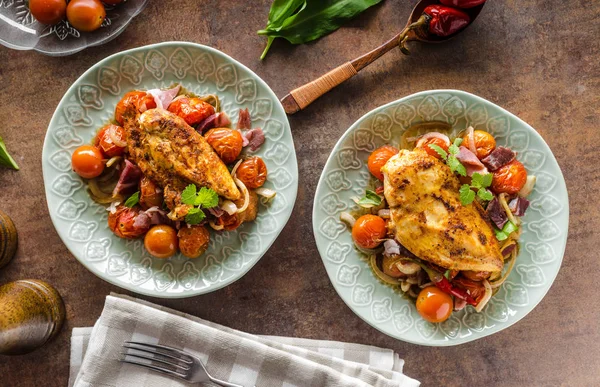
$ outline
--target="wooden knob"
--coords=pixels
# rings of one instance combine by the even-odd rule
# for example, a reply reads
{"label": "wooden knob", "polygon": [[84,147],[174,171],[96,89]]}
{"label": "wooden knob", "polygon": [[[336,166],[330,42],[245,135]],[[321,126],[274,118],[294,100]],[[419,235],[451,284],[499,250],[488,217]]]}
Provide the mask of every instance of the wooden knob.
{"label": "wooden knob", "polygon": [[14,224],[9,216],[0,210],[0,268],[4,267],[12,259],[16,252],[18,243],[18,238],[17,231]]}

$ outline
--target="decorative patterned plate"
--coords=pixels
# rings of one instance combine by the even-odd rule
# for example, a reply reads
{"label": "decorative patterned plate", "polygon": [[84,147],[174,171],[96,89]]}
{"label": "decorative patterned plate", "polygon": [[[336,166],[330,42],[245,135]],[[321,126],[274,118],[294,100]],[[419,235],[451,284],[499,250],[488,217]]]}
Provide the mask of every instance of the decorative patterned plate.
{"label": "decorative patterned plate", "polygon": [[[191,43],[168,42],[125,51],[108,57],[87,70],[69,89],[60,102],[51,120],[44,143],[42,159],[44,181],[50,216],[58,233],[68,248],[79,261],[95,274],[111,283],[141,294],[168,298],[186,297],[211,292],[227,285],[240,278],[256,263],[272,244],[288,220],[296,199],[298,174],[295,150],[287,117],[278,99],[266,83],[250,70],[235,60],[213,48]],[[107,210],[90,199],[82,181],[71,169],[70,162],[72,151],[79,145],[90,142],[98,128],[111,119],[116,105],[124,93],[133,89],[167,87],[176,82],[198,95],[212,93],[220,95],[223,109],[236,123],[239,107],[250,108],[254,126],[263,128],[267,140],[256,154],[263,158],[268,168],[268,179],[265,187],[277,190],[277,196],[268,205],[260,204],[257,221],[242,225],[237,231],[212,234],[210,247],[204,255],[196,259],[188,259],[180,255],[164,260],[153,258],[146,251],[141,240],[124,240],[115,236],[107,227]]]}
{"label": "decorative patterned plate", "polygon": [[99,30],[92,32],[81,32],[75,29],[65,20],[55,25],[47,25],[37,22],[30,12],[28,0],[0,0],[0,44],[17,50],[34,50],[50,56],[61,56],[70,55],[80,51],[87,47],[101,45],[115,38],[122,32],[132,19],[144,9],[148,0],[127,0],[115,6],[105,5],[107,16]]}
{"label": "decorative patterned plate", "polygon": [[[339,295],[356,314],[374,327],[395,338],[416,344],[435,346],[449,346],[467,342],[495,333],[519,321],[537,305],[547,292],[559,271],[567,239],[569,210],[566,186],[560,169],[549,147],[534,129],[514,115],[486,100],[465,92],[453,90],[434,90],[414,94],[371,111],[356,122],[340,139],[329,157],[318,184],[313,206],[313,229],[320,254],[330,278]],[[362,196],[370,176],[365,162],[371,151],[385,144],[397,144],[403,131],[415,123],[434,120],[444,121],[452,124],[457,132],[470,125],[491,132],[500,144],[515,150],[529,173],[537,175],[537,183],[530,197],[531,206],[523,220],[524,225],[521,240],[521,250],[515,267],[508,280],[480,314],[471,306],[453,314],[449,320],[440,324],[431,324],[420,318],[413,303],[376,279],[364,258],[353,246],[349,230],[339,219],[340,212],[353,208],[352,196]]]}

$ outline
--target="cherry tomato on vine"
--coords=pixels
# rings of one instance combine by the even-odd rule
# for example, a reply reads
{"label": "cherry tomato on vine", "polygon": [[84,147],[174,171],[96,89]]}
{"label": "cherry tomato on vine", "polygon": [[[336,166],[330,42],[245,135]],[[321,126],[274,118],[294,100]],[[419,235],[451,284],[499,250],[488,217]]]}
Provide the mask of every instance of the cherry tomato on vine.
{"label": "cherry tomato on vine", "polygon": [[385,238],[387,232],[387,228],[384,220],[379,216],[367,214],[357,219],[352,229],[352,236],[354,241],[357,246],[367,249],[371,249],[375,248],[381,244],[383,238]]}
{"label": "cherry tomato on vine", "polygon": [[428,322],[437,323],[447,320],[451,315],[453,308],[453,301],[451,296],[434,286],[430,286],[421,290],[416,301],[416,308],[420,315]]}
{"label": "cherry tomato on vine", "polygon": [[169,105],[168,110],[184,119],[188,125],[194,125],[198,124],[206,118],[215,113],[214,107],[210,104],[198,98],[190,98],[184,97],[175,100]]}
{"label": "cherry tomato on vine", "polygon": [[99,29],[106,16],[105,8],[99,0],[71,0],[68,5],[66,11],[68,22],[76,29],[85,32],[89,32]]}
{"label": "cherry tomato on vine", "polygon": [[236,172],[236,176],[245,184],[247,188],[251,189],[255,189],[261,187],[265,183],[267,176],[267,168],[264,162],[260,157],[255,156],[247,159],[242,162],[239,166]]}
{"label": "cherry tomato on vine", "polygon": [[29,9],[33,17],[39,22],[43,24],[55,24],[64,19],[66,15],[67,5],[66,0],[29,0]]}
{"label": "cherry tomato on vine", "polygon": [[98,148],[88,145],[82,145],[73,152],[72,159],[72,169],[80,176],[87,179],[95,178],[101,174],[105,167],[102,154]]}
{"label": "cherry tomato on vine", "polygon": [[491,187],[494,192],[499,193],[516,194],[522,189],[526,182],[527,178],[527,172],[522,163],[517,160],[513,160],[493,172],[493,178]]}
{"label": "cherry tomato on vine", "polygon": [[226,165],[236,160],[241,152],[243,143],[242,135],[239,131],[228,128],[213,128],[207,132],[204,136],[207,141]]}
{"label": "cherry tomato on vine", "polygon": [[[476,149],[476,156],[480,159],[487,157],[496,147],[496,142],[494,138],[490,133],[484,131],[478,130],[473,131],[474,144]],[[470,135],[465,135],[463,139],[462,145],[469,148]]]}
{"label": "cherry tomato on vine", "polygon": [[384,145],[371,153],[368,159],[368,168],[371,173],[379,180],[383,181],[383,174],[380,169],[385,165],[390,158],[399,152],[398,148],[388,145]]}

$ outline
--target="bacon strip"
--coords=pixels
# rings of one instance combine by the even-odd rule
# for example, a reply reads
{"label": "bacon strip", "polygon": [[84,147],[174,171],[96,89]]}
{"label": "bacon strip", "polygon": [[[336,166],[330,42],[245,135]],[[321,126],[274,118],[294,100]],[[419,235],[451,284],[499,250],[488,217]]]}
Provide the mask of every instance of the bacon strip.
{"label": "bacon strip", "polygon": [[481,161],[486,165],[489,170],[494,171],[513,160],[515,157],[515,153],[511,149],[504,147],[499,146],[495,149],[486,157]]}
{"label": "bacon strip", "polygon": [[459,146],[459,152],[455,157],[465,166],[468,176],[472,176],[474,173],[485,174],[489,173],[487,169],[481,162],[474,153],[464,146]]}
{"label": "bacon strip", "polygon": [[113,191],[113,196],[126,193],[131,193],[139,183],[142,177],[142,170],[133,163],[127,159],[125,159],[125,166],[120,174],[118,182]]}

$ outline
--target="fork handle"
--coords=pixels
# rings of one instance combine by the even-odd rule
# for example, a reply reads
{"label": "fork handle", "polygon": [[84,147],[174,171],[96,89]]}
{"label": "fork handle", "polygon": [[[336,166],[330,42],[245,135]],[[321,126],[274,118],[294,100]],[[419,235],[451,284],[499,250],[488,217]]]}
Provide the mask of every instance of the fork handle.
{"label": "fork handle", "polygon": [[244,387],[244,386],[228,382],[217,379],[213,377],[209,376],[210,380],[210,381],[223,387]]}

